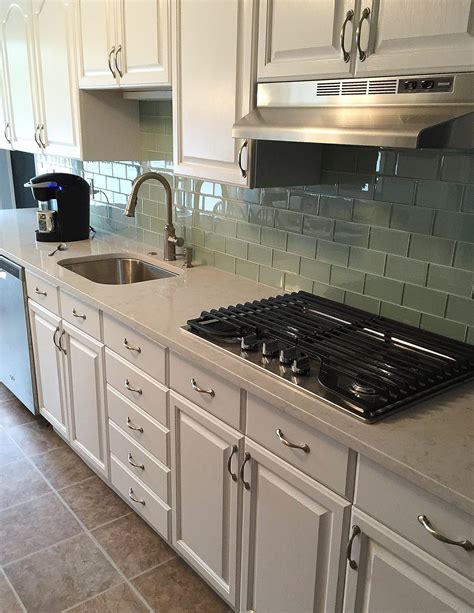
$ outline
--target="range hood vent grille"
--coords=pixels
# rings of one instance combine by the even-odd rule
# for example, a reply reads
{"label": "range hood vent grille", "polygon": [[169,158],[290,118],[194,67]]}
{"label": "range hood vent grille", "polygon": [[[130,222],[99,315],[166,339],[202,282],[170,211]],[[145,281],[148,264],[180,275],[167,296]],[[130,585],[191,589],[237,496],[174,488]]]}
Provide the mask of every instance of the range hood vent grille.
{"label": "range hood vent grille", "polygon": [[397,79],[388,79],[386,80],[370,80],[369,83],[368,94],[376,95],[381,94],[396,94],[398,81]]}
{"label": "range hood vent grille", "polygon": [[342,81],[342,95],[365,95],[367,92],[368,81],[364,80],[360,81],[355,80],[353,81]]}
{"label": "range hood vent grille", "polygon": [[397,94],[398,79],[384,79],[386,80],[376,79],[352,80],[328,81],[321,81],[316,84],[316,97],[337,96],[360,95]]}
{"label": "range hood vent grille", "polygon": [[326,82],[322,81],[317,83],[316,88],[316,97],[327,96],[336,96],[340,95],[341,89],[341,81],[330,81]]}

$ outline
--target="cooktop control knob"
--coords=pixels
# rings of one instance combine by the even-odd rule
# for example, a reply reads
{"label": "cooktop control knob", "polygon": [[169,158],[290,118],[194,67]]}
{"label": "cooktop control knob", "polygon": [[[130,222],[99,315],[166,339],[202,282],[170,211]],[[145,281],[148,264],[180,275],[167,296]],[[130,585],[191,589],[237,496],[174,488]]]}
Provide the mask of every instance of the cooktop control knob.
{"label": "cooktop control knob", "polygon": [[297,351],[296,347],[287,347],[280,350],[279,359],[281,364],[291,364],[295,359],[297,356]]}
{"label": "cooktop control knob", "polygon": [[268,357],[274,357],[278,355],[279,351],[279,345],[278,340],[274,339],[268,339],[263,342],[262,351],[263,356]]}
{"label": "cooktop control knob", "polygon": [[257,349],[258,341],[258,336],[255,334],[249,334],[251,335],[244,336],[241,340],[241,349],[245,351],[254,351]]}
{"label": "cooktop control knob", "polygon": [[307,355],[302,355],[294,360],[291,366],[291,370],[294,374],[299,375],[305,375],[309,373],[310,369],[310,359]]}

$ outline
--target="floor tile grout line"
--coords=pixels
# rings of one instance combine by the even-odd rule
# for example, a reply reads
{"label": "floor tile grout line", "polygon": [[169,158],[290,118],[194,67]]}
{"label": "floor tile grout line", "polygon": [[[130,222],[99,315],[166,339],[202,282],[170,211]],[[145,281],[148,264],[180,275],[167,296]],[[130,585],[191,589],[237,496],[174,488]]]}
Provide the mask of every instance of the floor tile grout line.
{"label": "floor tile grout line", "polygon": [[40,499],[50,495],[54,493],[54,490],[50,490],[42,494],[30,498],[21,502],[16,503],[7,507],[0,508],[0,513],[3,513],[5,511],[9,511],[16,508],[17,507]]}
{"label": "floor tile grout line", "polygon": [[[60,488],[54,488],[55,493],[56,492],[62,492],[68,489],[73,487],[84,483],[87,481],[97,477],[98,476],[94,474],[89,477],[87,477],[81,480],[67,485]],[[38,467],[40,471],[42,469]]]}
{"label": "floor tile grout line", "polygon": [[110,525],[111,524],[131,515],[135,511],[131,508],[130,511],[120,516],[93,527],[87,530],[94,533],[97,530]]}
{"label": "floor tile grout line", "polygon": [[62,610],[61,613],[64,613],[72,611],[77,607],[87,603],[102,595],[103,595],[112,590],[123,584],[125,582],[121,582],[106,589],[85,599],[84,600],[74,604],[67,608]]}
{"label": "floor tile grout line", "polygon": [[30,558],[35,555],[49,550],[58,545],[61,545],[73,539],[83,535],[84,531],[81,526],[81,530],[75,534],[65,538],[53,544],[47,546],[16,559],[7,562],[2,565],[3,569],[8,569],[12,565],[23,561]]}
{"label": "floor tile grout line", "polygon": [[[65,508],[71,513],[82,529],[89,537],[96,546],[102,553],[116,571],[125,581],[132,591],[147,608],[151,613],[155,613],[153,609],[148,603],[144,597],[136,587],[132,584],[114,561],[100,544],[92,533],[87,528],[77,515],[68,505],[57,490],[55,490],[49,480],[43,475],[30,457],[26,455],[17,442],[6,432],[7,436],[11,439],[32,466],[42,477],[53,491],[54,495],[58,498]],[[34,553],[39,553],[38,551]]]}
{"label": "floor tile grout line", "polygon": [[129,580],[132,581],[143,575],[155,570],[160,567],[165,565],[178,557],[178,556],[175,552],[174,555],[164,561],[157,564],[147,569],[148,570],[141,571],[135,575],[129,577]]}
{"label": "floor tile grout line", "polygon": [[4,568],[0,566],[0,575],[3,576],[7,584],[14,595],[19,605],[23,611],[25,613],[27,613],[27,610],[20,598],[18,594],[7,575],[6,574],[3,569]]}

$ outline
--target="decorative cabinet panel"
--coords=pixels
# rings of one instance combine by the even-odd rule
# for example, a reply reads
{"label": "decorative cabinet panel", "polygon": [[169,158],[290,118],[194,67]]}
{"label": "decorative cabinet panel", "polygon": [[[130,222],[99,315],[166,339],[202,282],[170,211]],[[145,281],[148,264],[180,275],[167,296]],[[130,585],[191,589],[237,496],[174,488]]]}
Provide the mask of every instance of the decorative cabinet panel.
{"label": "decorative cabinet panel", "polygon": [[173,544],[181,555],[205,577],[218,593],[234,607],[236,598],[237,564],[238,483],[237,476],[239,455],[238,448],[243,436],[189,402],[171,392],[173,504]]}
{"label": "decorative cabinet panel", "polygon": [[41,149],[38,139],[39,125],[39,110],[37,106],[37,92],[31,11],[31,4],[26,0],[2,3],[0,7],[1,34],[4,75],[5,94],[10,122],[7,132],[13,148],[36,153]]}
{"label": "decorative cabinet panel", "polygon": [[[272,80],[286,78],[291,75],[291,79],[303,79],[316,76],[337,77],[349,76],[355,60],[345,61],[342,50],[341,32],[344,32],[344,46],[350,51],[354,34],[354,0],[260,0],[260,7],[258,41],[258,80]],[[352,11],[352,16],[347,14]]]}
{"label": "decorative cabinet panel", "polygon": [[[254,39],[254,20],[256,5],[252,0],[236,0],[201,2],[190,0],[177,0],[173,4],[172,26],[173,30],[173,82],[174,170],[178,174],[247,186],[247,171],[239,169],[239,153],[243,143],[232,138],[232,127],[235,121],[248,113],[253,105]],[[240,160],[243,169],[247,168],[247,151],[243,151]]]}
{"label": "decorative cabinet panel", "polygon": [[245,484],[244,491],[241,611],[271,611],[324,612],[339,610],[342,603],[342,588],[343,582],[340,571],[340,556],[347,529],[350,503],[319,484],[251,441],[245,440],[246,463],[243,467],[241,474]]}
{"label": "decorative cabinet panel", "polygon": [[34,356],[39,407],[40,412],[64,437],[68,438],[69,431],[65,393],[65,374],[62,359],[63,354],[59,344],[62,334],[61,321],[59,317],[30,300],[29,307],[32,343]]}
{"label": "decorative cabinet panel", "polygon": [[169,22],[170,18],[169,0],[78,0],[76,20],[79,46],[79,84],[81,88],[126,88],[130,89],[147,87],[170,86]]}
{"label": "decorative cabinet panel", "polygon": [[67,376],[68,380],[68,401],[70,417],[70,441],[72,446],[94,466],[98,472],[107,475],[108,459],[106,445],[106,433],[104,365],[104,345],[63,321],[63,327],[66,333],[63,342]]}
{"label": "decorative cabinet panel", "polygon": [[346,586],[344,604],[344,611],[348,613],[370,612],[397,613],[401,611],[421,613],[471,612],[474,604],[471,582],[413,545],[375,520],[355,508],[353,510],[352,523],[360,532],[354,535],[348,553],[351,563],[347,565]]}
{"label": "decorative cabinet panel", "polygon": [[473,0],[424,0],[418,3],[411,0],[368,0],[362,1],[361,10],[369,9],[370,13],[362,24],[361,49],[368,49],[366,61],[358,61],[356,75],[378,75],[408,73],[467,71],[472,70],[474,54],[474,21],[472,17],[474,8]]}
{"label": "decorative cabinet panel", "polygon": [[472,70],[474,48],[473,1],[469,0],[366,0],[359,3],[352,0],[260,0],[258,54],[258,80],[293,80],[359,76],[380,76],[394,74],[438,73]]}

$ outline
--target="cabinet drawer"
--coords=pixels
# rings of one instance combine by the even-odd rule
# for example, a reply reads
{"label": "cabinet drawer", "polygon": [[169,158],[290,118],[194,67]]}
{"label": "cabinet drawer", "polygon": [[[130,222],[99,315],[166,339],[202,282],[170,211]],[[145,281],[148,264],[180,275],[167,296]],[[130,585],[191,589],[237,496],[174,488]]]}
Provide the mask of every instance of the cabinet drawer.
{"label": "cabinet drawer", "polygon": [[[111,458],[111,478],[112,484],[124,497],[135,510],[148,521],[153,528],[165,539],[169,541],[169,531],[170,507],[151,492],[152,491],[137,479],[112,455]],[[133,498],[142,502],[136,502],[132,498]]]}
{"label": "cabinet drawer", "polygon": [[165,348],[148,338],[136,332],[129,327],[108,316],[104,315],[103,323],[104,325],[104,343],[118,354],[126,359],[131,363],[150,375],[159,382],[166,384],[166,352]]}
{"label": "cabinet drawer", "polygon": [[134,440],[144,447],[163,464],[168,465],[168,438],[169,430],[151,418],[144,412],[118,393],[108,385],[107,389],[108,411],[109,417],[121,430],[125,432]]}
{"label": "cabinet drawer", "polygon": [[162,386],[145,374],[133,367],[126,361],[106,349],[106,374],[107,382],[124,396],[164,425],[168,425],[167,414],[167,389]]}
{"label": "cabinet drawer", "polygon": [[474,578],[474,551],[469,552],[458,546],[443,543],[433,537],[420,523],[417,519],[419,515],[424,515],[436,531],[456,541],[467,539],[474,543],[474,522],[472,517],[424,490],[361,456],[359,460],[355,499],[355,505],[390,528],[454,569],[472,579]]}
{"label": "cabinet drawer", "polygon": [[59,309],[58,288],[53,284],[27,271],[25,275],[26,279],[27,293],[30,299],[56,314],[59,315]]}
{"label": "cabinet drawer", "polygon": [[61,313],[64,320],[98,340],[101,340],[100,321],[100,317],[98,309],[83,302],[72,295],[60,290]]}
{"label": "cabinet drawer", "polygon": [[127,469],[131,473],[136,477],[154,493],[167,503],[169,502],[169,479],[170,469],[160,463],[155,459],[143,448],[136,443],[111,421],[109,421],[109,437],[110,451]]}
{"label": "cabinet drawer", "polygon": [[[249,395],[247,413],[247,433],[249,437],[305,473],[337,492],[347,496],[351,491],[351,485],[349,477],[354,472],[349,470],[353,455],[348,448],[340,444],[323,434],[305,425],[253,396]],[[305,444],[309,448],[308,452],[286,446],[278,436],[277,430],[281,431],[280,436],[292,443],[300,445]]]}
{"label": "cabinet drawer", "polygon": [[[226,381],[187,361],[175,354],[170,354],[170,387],[180,394],[235,428],[240,429],[240,388],[231,384]],[[212,393],[199,392],[196,388]]]}

